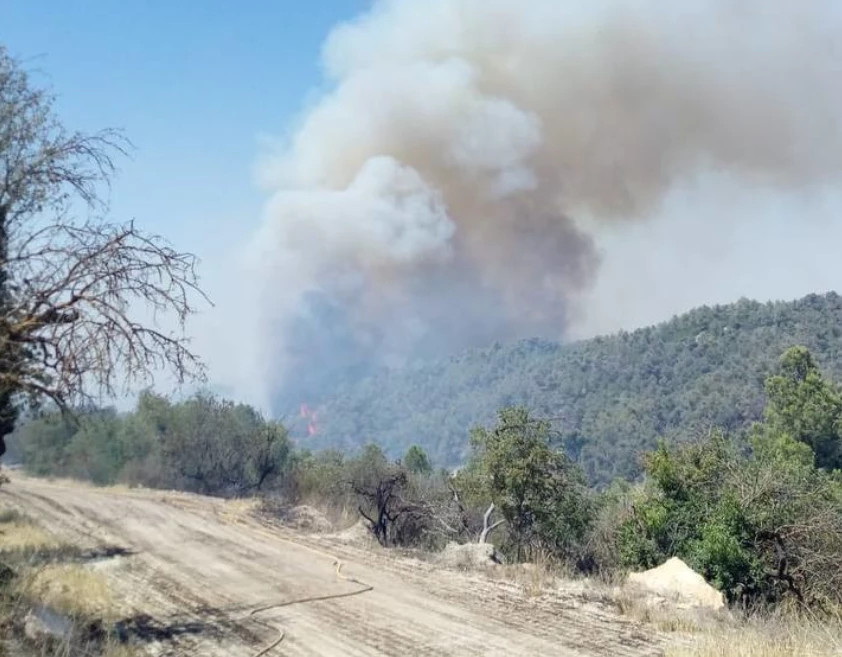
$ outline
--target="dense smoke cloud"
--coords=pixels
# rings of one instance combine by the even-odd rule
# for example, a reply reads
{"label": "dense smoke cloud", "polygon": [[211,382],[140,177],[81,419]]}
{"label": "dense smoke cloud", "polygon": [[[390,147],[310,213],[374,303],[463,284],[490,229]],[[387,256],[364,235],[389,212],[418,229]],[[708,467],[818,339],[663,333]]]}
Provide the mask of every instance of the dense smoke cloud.
{"label": "dense smoke cloud", "polygon": [[528,335],[562,336],[579,299],[593,282],[600,262],[593,238],[603,225],[642,220],[657,212],[669,191],[723,171],[751,186],[793,190],[837,177],[842,167],[839,109],[842,98],[842,59],[833,33],[840,27],[832,2],[719,2],[563,3],[556,0],[407,0],[378,2],[365,16],[335,29],[323,48],[328,91],[304,114],[285,145],[261,164],[261,178],[271,193],[252,255],[263,286],[262,355],[273,389],[286,385],[286,405],[346,376],[467,345]]}

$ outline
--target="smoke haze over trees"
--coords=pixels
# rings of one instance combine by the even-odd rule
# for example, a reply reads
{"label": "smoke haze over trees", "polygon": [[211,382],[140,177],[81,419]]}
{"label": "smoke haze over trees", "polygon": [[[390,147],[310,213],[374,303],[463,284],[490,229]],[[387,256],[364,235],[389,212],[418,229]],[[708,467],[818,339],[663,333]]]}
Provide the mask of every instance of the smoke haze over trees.
{"label": "smoke haze over trees", "polygon": [[[699,308],[657,326],[570,344],[536,340],[497,344],[396,372],[385,372],[345,386],[319,404],[319,433],[303,442],[310,447],[338,446],[349,450],[367,441],[376,441],[395,457],[417,442],[440,464],[457,465],[468,452],[468,431],[474,424],[491,422],[501,407],[517,404],[531,408],[539,417],[552,418],[558,441],[596,483],[606,483],[616,476],[633,477],[640,473],[639,453],[655,446],[658,437],[695,438],[713,426],[737,433],[761,418],[764,401],[763,381],[776,366],[779,355],[793,344],[806,344],[823,370],[842,380],[842,297],[834,293],[809,296],[793,302],[761,303],[745,300],[729,305]],[[301,427],[292,422],[293,435],[302,435]]]}
{"label": "smoke haze over trees", "polygon": [[589,308],[582,301],[598,276],[600,256],[594,239],[605,229],[649,220],[676,189],[695,185],[703,196],[717,195],[718,181],[737,181],[743,188],[798,193],[839,179],[842,134],[835,118],[840,101],[838,54],[829,46],[839,19],[829,2],[802,8],[780,1],[732,6],[721,1],[673,8],[649,1],[622,10],[595,2],[587,11],[547,0],[513,1],[437,0],[430,2],[377,2],[368,13],[335,29],[324,46],[327,91],[307,109],[279,151],[267,155],[260,172],[271,193],[253,251],[258,286],[264,290],[258,326],[261,373],[277,411],[286,411],[362,373],[497,340],[536,336],[557,339]]}

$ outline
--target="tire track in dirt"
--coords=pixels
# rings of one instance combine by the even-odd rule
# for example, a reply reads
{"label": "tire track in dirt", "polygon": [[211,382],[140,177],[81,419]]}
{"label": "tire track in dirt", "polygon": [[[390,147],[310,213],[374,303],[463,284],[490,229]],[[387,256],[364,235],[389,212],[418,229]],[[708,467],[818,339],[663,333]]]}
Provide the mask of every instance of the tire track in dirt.
{"label": "tire track in dirt", "polygon": [[[442,569],[430,563],[390,558],[382,558],[384,569],[399,572],[403,578],[414,580],[437,598],[460,603],[496,620],[515,631],[528,627],[531,635],[553,640],[559,640],[557,626],[562,625],[565,631],[559,645],[584,654],[611,654],[619,657],[662,654],[661,643],[644,634],[639,624],[619,616],[614,606],[583,599],[575,594],[545,595],[525,598],[517,586],[504,582],[496,582],[490,586],[488,580],[468,574],[454,574],[454,578],[462,584],[457,588],[449,585],[446,570],[442,579]],[[359,549],[316,536],[312,540],[348,560],[359,559]]]}
{"label": "tire track in dirt", "polygon": [[[665,638],[622,617],[609,605],[602,605],[563,590],[529,598],[514,584],[484,576],[442,570],[435,565],[375,549],[365,550],[328,537],[305,536],[244,515],[231,514],[222,500],[157,491],[95,489],[76,484],[47,482],[15,475],[11,483],[0,490],[0,499],[39,518],[50,530],[75,542],[118,545],[133,553],[108,572],[124,604],[128,633],[145,639],[151,655],[250,657],[278,636],[266,624],[286,633],[283,642],[268,655],[367,657],[385,655],[431,657],[437,655],[536,655],[647,657],[661,654]],[[260,613],[258,623],[248,613],[258,607],[352,590],[354,585],[336,579],[331,554],[342,560],[349,575],[373,585],[375,590],[355,597],[309,602]]]}

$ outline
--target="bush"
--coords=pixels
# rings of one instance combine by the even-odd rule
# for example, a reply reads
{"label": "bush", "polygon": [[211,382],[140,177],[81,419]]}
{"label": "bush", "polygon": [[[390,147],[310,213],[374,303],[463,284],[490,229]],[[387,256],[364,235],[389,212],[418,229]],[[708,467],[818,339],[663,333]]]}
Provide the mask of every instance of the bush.
{"label": "bush", "polygon": [[500,510],[506,522],[508,540],[503,543],[503,548],[518,561],[535,558],[539,554],[565,560],[576,560],[581,550],[581,542],[592,519],[593,507],[581,470],[564,453],[550,447],[550,426],[548,422],[531,418],[525,408],[508,408],[500,411],[497,425],[492,429],[478,427],[472,433],[473,456],[468,471],[473,482],[467,485],[475,498],[484,496]]}
{"label": "bush", "polygon": [[622,518],[617,535],[620,564],[630,568],[650,568],[673,556],[681,557],[732,600],[746,604],[777,602],[790,597],[805,603],[842,603],[842,591],[839,587],[842,564],[842,484],[838,475],[815,468],[811,458],[805,458],[803,446],[779,435],[771,444],[768,436],[756,437],[751,453],[742,453],[725,437],[715,432],[700,444],[669,447],[662,445],[645,459],[646,481],[628,516]]}
{"label": "bush", "polygon": [[141,395],[134,412],[121,414],[112,409],[79,410],[74,417],[63,417],[57,411],[29,421],[18,432],[26,469],[34,474],[68,476],[89,480],[101,485],[124,481],[151,486],[177,488],[209,494],[232,495],[254,492],[270,486],[279,488],[290,471],[292,447],[285,428],[279,423],[266,420],[252,407],[227,401],[208,394],[198,394],[180,403],[172,404],[164,398],[148,392]]}

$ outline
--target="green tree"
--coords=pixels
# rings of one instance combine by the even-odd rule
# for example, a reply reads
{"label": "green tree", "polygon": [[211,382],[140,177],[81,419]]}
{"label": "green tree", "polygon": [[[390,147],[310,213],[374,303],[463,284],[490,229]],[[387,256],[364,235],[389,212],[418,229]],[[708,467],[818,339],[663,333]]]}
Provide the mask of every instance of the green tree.
{"label": "green tree", "polygon": [[517,559],[529,558],[540,551],[559,557],[572,556],[591,518],[591,505],[580,469],[563,453],[550,447],[550,424],[546,421],[533,419],[524,407],[501,409],[497,425],[492,429],[477,427],[472,432],[473,472],[483,481],[490,498],[506,520],[513,551]]}
{"label": "green tree", "polygon": [[842,558],[842,482],[837,475],[815,468],[809,447],[786,435],[767,430],[755,433],[749,454],[717,431],[701,442],[670,447],[665,443],[645,458],[646,485],[635,493],[630,511],[622,515],[617,537],[621,562],[628,567],[643,568],[656,566],[672,555],[681,557],[733,600],[775,602],[791,595],[806,603],[842,602],[840,593]]}
{"label": "green tree", "polygon": [[63,416],[59,413],[48,413],[36,418],[31,419],[21,425],[16,431],[17,437],[21,447],[23,462],[27,470],[33,474],[43,476],[55,474],[66,474],[68,455],[68,448],[78,429],[78,424]]}
{"label": "green tree", "polygon": [[118,413],[112,409],[79,410],[65,419],[58,412],[31,419],[16,431],[17,442],[22,446],[24,467],[37,474],[57,474],[77,477],[103,484],[119,481],[156,487],[170,487],[212,494],[239,494],[273,488],[295,491],[286,487],[296,463],[286,428],[278,422],[268,421],[252,407],[227,401],[208,394],[199,394],[180,403],[171,403],[164,397],[147,391],[141,394],[134,412]]}
{"label": "green tree", "polygon": [[450,467],[463,465],[469,454],[468,429],[476,424],[493,425],[498,409],[518,403],[546,416],[564,415],[553,442],[583,467],[590,482],[603,487],[617,477],[633,479],[642,474],[640,454],[655,448],[659,437],[677,441],[692,440],[712,426],[737,436],[764,418],[764,380],[775,371],[781,354],[794,343],[806,345],[824,372],[842,383],[842,295],[831,293],[785,302],[764,303],[742,300],[734,304],[701,307],[653,327],[575,342],[560,343],[537,340],[525,340],[476,348],[456,355],[342,384],[340,393],[316,402],[327,409],[309,446],[355,445],[362,437],[376,435],[391,455],[402,455],[413,442],[421,445],[434,463]]}
{"label": "green tree", "polygon": [[635,502],[633,514],[625,520],[620,533],[622,561],[626,566],[648,568],[658,565],[671,556],[680,556],[701,572],[715,585],[735,597],[757,590],[763,578],[762,565],[749,542],[755,538],[746,524],[746,508],[740,504],[732,485],[745,473],[745,464],[734,444],[720,432],[713,432],[705,440],[672,448],[663,442],[643,459],[648,480],[645,493]]}
{"label": "green tree", "polygon": [[341,451],[334,449],[329,449],[316,452],[302,451],[292,454],[291,459],[292,480],[289,492],[293,500],[302,500],[322,505],[339,502],[338,507],[342,508],[344,500],[346,459]]}
{"label": "green tree", "polygon": [[405,499],[409,484],[406,468],[401,464],[390,462],[380,446],[370,443],[365,446],[356,457],[350,460],[347,465],[347,482],[356,498],[360,515],[368,522],[370,530],[380,544],[385,546],[402,544],[401,527],[407,507]]}
{"label": "green tree", "polygon": [[842,394],[837,386],[823,378],[810,353],[805,347],[798,346],[788,349],[781,358],[780,373],[767,379],[766,386],[768,401],[764,430],[779,435],[787,435],[809,446],[814,453],[817,467],[833,470],[842,467]]}
{"label": "green tree", "polygon": [[432,471],[432,466],[425,451],[419,445],[412,445],[407,451],[405,456],[403,462],[408,471],[415,474],[429,475]]}
{"label": "green tree", "polygon": [[161,437],[164,466],[171,469],[176,480],[182,487],[207,494],[237,494],[261,489],[270,480],[286,472],[291,449],[286,429],[280,423],[268,422],[252,407],[221,399],[213,395],[203,393],[173,407],[171,423]]}
{"label": "green tree", "polygon": [[123,451],[123,444],[118,438],[122,424],[122,420],[113,409],[103,409],[86,413],[80,417],[78,429],[67,448],[67,474],[73,477],[89,480],[98,485],[112,484],[116,481],[126,462],[126,456]]}
{"label": "green tree", "polygon": [[120,480],[133,484],[140,484],[153,487],[162,487],[175,485],[168,473],[162,458],[162,447],[163,441],[173,422],[173,407],[167,398],[147,390],[140,394],[134,412],[122,415],[117,438],[126,462],[119,476]]}

